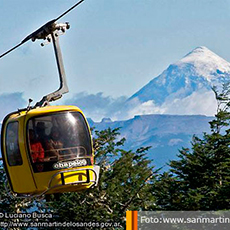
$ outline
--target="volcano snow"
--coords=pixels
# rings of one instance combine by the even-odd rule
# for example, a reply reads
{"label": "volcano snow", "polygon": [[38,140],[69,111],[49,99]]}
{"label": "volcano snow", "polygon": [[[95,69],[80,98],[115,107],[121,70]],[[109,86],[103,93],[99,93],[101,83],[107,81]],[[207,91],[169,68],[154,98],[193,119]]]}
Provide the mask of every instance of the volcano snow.
{"label": "volcano snow", "polygon": [[220,87],[224,83],[230,81],[230,63],[217,55],[205,47],[197,47],[176,63],[172,64],[157,77],[152,80],[127,100],[123,112],[125,110],[128,118],[135,116],[133,115],[150,114],[181,114],[179,115],[188,114],[193,114],[214,115],[216,111],[216,102],[214,94],[212,90],[212,86]]}

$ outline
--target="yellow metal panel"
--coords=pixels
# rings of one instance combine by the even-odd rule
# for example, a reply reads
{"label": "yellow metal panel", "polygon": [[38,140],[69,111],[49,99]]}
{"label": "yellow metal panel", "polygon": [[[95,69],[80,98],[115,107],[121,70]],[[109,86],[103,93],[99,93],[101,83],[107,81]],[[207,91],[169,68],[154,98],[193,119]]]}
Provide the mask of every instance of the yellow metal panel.
{"label": "yellow metal panel", "polygon": [[[86,180],[87,182],[87,177],[86,170],[75,171],[71,172],[67,172],[65,171],[72,170],[76,170],[80,168],[71,168],[69,169],[61,170],[57,170],[49,172],[46,172],[34,173],[34,178],[35,178],[39,193],[40,192],[45,191],[48,187],[52,188],[53,187],[62,186],[57,190],[60,192],[65,192],[81,190],[81,189],[89,187],[94,183],[89,183],[85,184]],[[90,180],[95,180],[94,172],[90,171],[89,170],[89,174]],[[89,167],[83,167],[85,168],[92,169],[93,167],[91,166],[87,166]],[[74,183],[81,182],[82,182],[82,184],[76,184]],[[69,184],[74,184],[74,189],[73,186],[69,186]],[[63,179],[61,174],[61,173],[63,174]],[[64,186],[62,180],[64,180]],[[51,182],[51,178],[53,178],[52,180]],[[54,175],[57,174],[56,176]]]}
{"label": "yellow metal panel", "polygon": [[84,171],[80,171],[74,172],[63,173],[63,177],[65,185],[66,184],[68,184],[80,181],[85,182],[87,182],[87,174],[85,169]]}
{"label": "yellow metal panel", "polygon": [[[22,158],[22,163],[24,164],[17,166],[11,166],[9,165],[7,159],[6,163],[7,168],[13,188],[14,192],[19,193],[32,193],[36,191],[36,187],[33,178],[31,171],[30,165],[29,165],[25,147],[24,143],[23,128],[23,119],[18,119],[19,125],[18,136],[19,134],[18,142],[19,140],[19,147]],[[6,160],[7,158],[6,153],[6,148],[4,144],[4,149],[5,158]],[[5,144],[5,137],[3,137],[3,141]],[[6,125],[4,128],[4,133],[6,130]],[[11,121],[13,120],[9,120],[7,123]]]}
{"label": "yellow metal panel", "polygon": [[79,112],[83,114],[81,110],[78,107],[74,106],[47,106],[39,108],[28,110],[30,111],[25,110],[25,111],[16,112],[10,116],[10,119],[13,120],[17,120],[26,116],[27,120],[32,117],[34,116],[46,114],[55,112],[66,111],[75,111]]}

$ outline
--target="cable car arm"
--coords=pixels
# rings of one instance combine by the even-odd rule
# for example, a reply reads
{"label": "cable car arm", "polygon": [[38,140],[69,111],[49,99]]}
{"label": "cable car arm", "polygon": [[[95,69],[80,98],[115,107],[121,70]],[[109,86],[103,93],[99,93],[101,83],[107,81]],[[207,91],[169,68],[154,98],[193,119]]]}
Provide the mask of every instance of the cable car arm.
{"label": "cable car arm", "polygon": [[[60,82],[60,86],[58,90],[43,97],[42,100],[36,103],[35,107],[39,106],[39,107],[43,106],[52,101],[54,101],[62,97],[63,94],[69,92],[68,88],[65,74],[63,61],[60,47],[59,42],[59,38],[57,33],[56,32],[52,32],[51,35],[52,38],[55,55],[58,69]],[[67,29],[69,26],[67,23],[66,25]]]}
{"label": "cable car arm", "polygon": [[[68,13],[84,1],[85,0],[81,0],[78,2],[73,6],[58,17],[48,22],[32,33],[25,38],[17,45],[12,48],[1,55],[0,54],[0,58],[1,58],[12,51],[19,47],[23,44],[30,40],[34,41],[38,39],[43,39],[48,41],[49,43],[52,40],[54,48],[55,55],[57,63],[60,81],[60,86],[58,90],[43,97],[40,101],[36,103],[35,107],[41,107],[46,105],[50,103],[48,102],[54,101],[62,97],[63,94],[69,92],[66,80],[63,62],[60,48],[59,44],[58,33],[60,34],[60,32],[64,33],[66,29],[69,29],[69,24],[67,23],[56,23],[57,19],[58,20]],[[44,45],[43,42],[42,45]]]}

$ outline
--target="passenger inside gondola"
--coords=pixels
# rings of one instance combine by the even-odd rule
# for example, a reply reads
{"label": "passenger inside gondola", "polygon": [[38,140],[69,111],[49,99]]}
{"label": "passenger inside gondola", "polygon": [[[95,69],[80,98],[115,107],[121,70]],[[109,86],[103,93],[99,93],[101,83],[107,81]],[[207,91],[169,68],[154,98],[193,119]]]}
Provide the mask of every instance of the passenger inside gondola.
{"label": "passenger inside gondola", "polygon": [[50,138],[46,141],[46,150],[47,156],[45,157],[50,157],[50,161],[52,158],[61,159],[63,158],[62,149],[63,151],[63,142],[61,140],[60,133],[57,127],[53,127],[51,130]]}
{"label": "passenger inside gondola", "polygon": [[43,162],[44,160],[44,150],[40,142],[37,140],[36,135],[34,131],[35,130],[30,129],[29,132],[30,147],[31,155],[33,163],[38,162]]}
{"label": "passenger inside gondola", "polygon": [[41,121],[39,121],[38,123],[37,121],[36,130],[37,136],[39,141],[41,142],[42,146],[44,149],[45,150],[47,139],[48,141],[48,135],[46,133],[46,127],[45,122]]}

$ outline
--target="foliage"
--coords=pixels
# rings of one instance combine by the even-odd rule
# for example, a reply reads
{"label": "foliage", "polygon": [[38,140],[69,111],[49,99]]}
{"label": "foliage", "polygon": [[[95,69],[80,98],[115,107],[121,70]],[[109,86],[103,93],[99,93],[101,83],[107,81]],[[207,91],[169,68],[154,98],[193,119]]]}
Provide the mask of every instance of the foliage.
{"label": "foliage", "polygon": [[[36,207],[37,210],[49,212],[51,211],[57,214],[56,221],[67,222],[94,222],[98,223],[102,222],[119,223],[116,227],[111,227],[108,229],[124,229],[125,221],[125,214],[126,210],[145,210],[149,211],[154,210],[230,210],[230,159],[230,114],[229,110],[230,102],[230,94],[229,85],[224,85],[222,92],[220,93],[214,88],[217,100],[217,113],[214,118],[210,123],[210,133],[204,133],[202,137],[193,136],[191,143],[191,149],[183,148],[179,151],[178,160],[169,161],[170,170],[159,175],[159,171],[155,171],[151,161],[146,156],[149,147],[143,147],[133,151],[124,150],[123,147],[125,141],[124,137],[119,139],[119,128],[99,131],[94,131],[94,148],[96,164],[100,165],[100,179],[97,187],[82,192],[74,193],[65,193],[57,196],[52,194],[50,199],[42,200],[18,200],[9,197],[4,188],[4,183],[5,174],[3,169],[0,170],[0,194],[1,198],[0,207],[0,212],[28,212],[31,206]],[[87,227],[82,229],[101,229],[101,227]]]}
{"label": "foliage", "polygon": [[[3,166],[0,166],[0,213],[5,214],[7,214],[2,216],[1,217],[1,223],[2,223],[1,227],[10,222],[11,222],[12,226],[14,223],[16,227],[19,222],[23,222],[27,220],[25,219],[19,218],[16,216],[17,214],[26,213],[30,213],[32,209],[34,212],[35,210],[40,212],[46,210],[46,208],[44,208],[44,203],[37,199],[17,198],[12,194],[8,187],[8,183],[6,179],[6,174],[4,169]],[[13,228],[6,228],[9,229],[19,229],[23,230],[28,228],[24,227],[19,227],[21,228],[15,227],[16,228],[11,227]],[[15,214],[13,218],[9,218],[10,214]],[[7,229],[5,228],[0,228],[3,229]]]}
{"label": "foliage", "polygon": [[[222,92],[218,93],[214,88],[218,104],[217,113],[214,118],[210,123],[210,134],[204,133],[202,138],[194,136],[192,140],[192,146],[191,150],[184,148],[179,151],[179,160],[169,162],[170,168],[169,172],[165,173],[158,178],[157,183],[153,186],[156,188],[155,193],[159,209],[170,210],[219,210],[230,209],[230,147],[230,130],[229,126],[230,120],[229,106],[230,104],[229,85],[224,85]],[[159,186],[163,188],[156,190]]]}
{"label": "foliage", "polygon": [[5,188],[5,181],[6,177],[4,169],[1,165],[0,167],[0,211],[3,212],[12,212],[15,208],[16,203],[16,199],[11,198],[7,192]]}
{"label": "foliage", "polygon": [[[119,134],[118,129],[111,130],[110,128],[102,131],[95,131],[96,137],[94,141],[96,162],[100,165],[100,178],[99,185],[92,189],[79,193],[67,193],[60,196],[58,200],[53,196],[50,206],[52,208],[58,213],[60,220],[64,221],[87,222],[107,222],[120,223],[123,227],[120,229],[124,229],[125,219],[125,214],[126,210],[148,210],[154,201],[154,198],[150,191],[154,177],[153,167],[148,165],[152,162],[146,158],[146,152],[149,148],[141,148],[134,152],[121,149],[125,139],[117,140]],[[119,229],[121,228],[111,228],[109,229]],[[95,227],[91,229],[96,229]]]}

